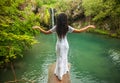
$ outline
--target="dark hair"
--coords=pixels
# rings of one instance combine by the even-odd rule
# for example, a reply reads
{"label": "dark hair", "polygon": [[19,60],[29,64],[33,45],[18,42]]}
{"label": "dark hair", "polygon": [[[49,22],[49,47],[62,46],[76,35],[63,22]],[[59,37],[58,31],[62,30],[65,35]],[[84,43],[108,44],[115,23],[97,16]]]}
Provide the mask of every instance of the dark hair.
{"label": "dark hair", "polygon": [[63,13],[60,13],[57,17],[56,30],[57,34],[60,39],[65,37],[66,34],[68,30],[68,26],[67,15]]}

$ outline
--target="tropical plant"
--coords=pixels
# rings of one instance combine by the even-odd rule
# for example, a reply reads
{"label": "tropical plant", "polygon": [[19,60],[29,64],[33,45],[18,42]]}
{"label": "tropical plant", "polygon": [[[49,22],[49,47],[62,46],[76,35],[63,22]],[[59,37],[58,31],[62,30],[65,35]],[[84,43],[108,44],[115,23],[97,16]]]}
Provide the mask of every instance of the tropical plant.
{"label": "tropical plant", "polygon": [[118,0],[83,0],[82,5],[85,11],[85,15],[87,16],[91,16],[93,17],[92,21],[93,20],[102,27],[104,27],[101,29],[106,29],[111,31],[114,32],[118,33],[117,31],[119,30],[120,32],[120,10],[119,12],[120,8],[120,1]]}
{"label": "tropical plant", "polygon": [[[26,4],[28,3],[23,0],[19,1],[20,0],[3,0],[5,1],[0,1],[0,9],[1,7],[0,12],[0,65],[4,63],[7,63],[14,60],[15,59],[19,57],[23,57],[23,50],[24,52],[25,48],[27,48],[31,47],[35,42],[36,44],[36,42],[32,35],[37,32],[33,31],[31,27],[35,24],[39,25],[37,24],[40,24],[35,21],[38,19],[31,10],[29,6],[31,4]],[[23,11],[24,10],[26,11]]]}

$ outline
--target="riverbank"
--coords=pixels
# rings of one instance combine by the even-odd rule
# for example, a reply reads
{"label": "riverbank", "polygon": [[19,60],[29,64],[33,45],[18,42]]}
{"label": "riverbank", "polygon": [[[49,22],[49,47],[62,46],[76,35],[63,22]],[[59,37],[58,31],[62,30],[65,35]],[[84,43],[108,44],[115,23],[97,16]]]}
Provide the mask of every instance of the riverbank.
{"label": "riverbank", "polygon": [[119,38],[120,40],[120,34],[115,33],[111,33],[110,31],[98,29],[93,29],[95,30],[91,29],[87,31],[90,32],[95,33],[103,35],[107,35],[114,38]]}
{"label": "riverbank", "polygon": [[[96,28],[97,29],[91,29],[87,30],[87,32],[99,34],[103,35],[107,35],[113,38],[117,38],[120,39],[120,30],[113,30],[115,31],[109,30],[105,30],[104,28],[104,30],[100,28],[98,28],[95,24]],[[89,25],[89,22],[87,20],[85,23],[85,19],[83,20],[79,20],[72,23],[71,25],[75,28],[79,29],[88,25]]]}

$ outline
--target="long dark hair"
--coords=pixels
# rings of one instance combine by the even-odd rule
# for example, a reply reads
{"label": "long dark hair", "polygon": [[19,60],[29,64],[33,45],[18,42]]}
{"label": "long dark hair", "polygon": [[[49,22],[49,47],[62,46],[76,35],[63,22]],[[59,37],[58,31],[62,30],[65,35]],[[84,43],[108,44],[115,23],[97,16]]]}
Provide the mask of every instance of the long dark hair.
{"label": "long dark hair", "polygon": [[60,39],[65,37],[66,34],[68,30],[68,26],[67,15],[63,13],[60,13],[57,17],[56,30],[57,34]]}

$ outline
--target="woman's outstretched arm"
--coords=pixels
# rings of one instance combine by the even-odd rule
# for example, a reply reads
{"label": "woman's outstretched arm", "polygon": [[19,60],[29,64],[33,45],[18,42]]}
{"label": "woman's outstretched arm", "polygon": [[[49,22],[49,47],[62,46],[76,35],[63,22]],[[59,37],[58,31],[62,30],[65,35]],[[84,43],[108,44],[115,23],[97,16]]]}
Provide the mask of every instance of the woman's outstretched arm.
{"label": "woman's outstretched arm", "polygon": [[45,34],[50,34],[53,33],[49,30],[47,30],[47,31],[38,26],[34,26],[31,28],[36,29],[40,31]]}
{"label": "woman's outstretched arm", "polygon": [[83,32],[90,28],[97,28],[93,25],[89,25],[85,27],[80,29],[74,29],[73,31],[74,33],[78,33]]}

